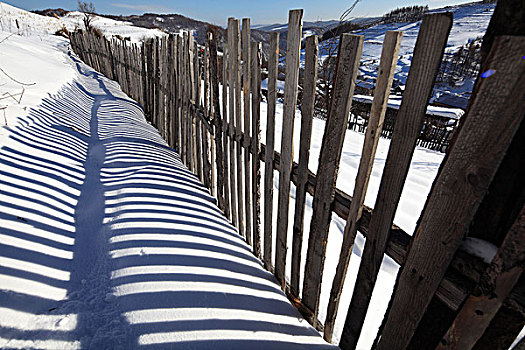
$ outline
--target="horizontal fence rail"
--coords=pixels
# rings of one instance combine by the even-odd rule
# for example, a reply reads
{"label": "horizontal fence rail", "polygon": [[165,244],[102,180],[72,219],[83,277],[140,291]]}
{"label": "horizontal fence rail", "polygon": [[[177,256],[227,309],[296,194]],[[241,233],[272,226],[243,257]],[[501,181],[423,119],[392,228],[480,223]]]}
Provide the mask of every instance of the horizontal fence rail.
{"label": "horizontal fence rail", "polygon": [[[351,112],[364,107],[352,100],[364,37],[345,34],[340,36],[334,87],[316,175],[308,169],[318,67],[318,37],[310,36],[304,41],[305,63],[302,76],[301,123],[298,163],[294,162],[293,136],[299,86],[303,10],[291,10],[289,16],[282,135],[275,135],[277,84],[279,69],[279,33],[271,32],[267,68],[268,80],[266,129],[261,131],[261,85],[263,58],[260,43],[252,42],[249,19],[229,19],[226,39],[221,53],[217,37],[211,29],[204,46],[198,46],[190,32],[149,39],[139,45],[115,39],[109,40],[92,32],[78,31],[71,34],[71,46],[84,62],[119,83],[123,91],[141,104],[147,117],[170,146],[177,150],[183,163],[198,177],[216,199],[219,207],[252,248],[254,253],[275,276],[290,300],[313,326],[323,333],[327,342],[332,340],[353,245],[358,232],[367,238],[339,346],[344,349],[354,349],[362,335],[362,329],[383,257],[387,255],[401,266],[390,305],[376,340],[378,348],[399,349],[409,347],[415,334],[428,325],[423,321],[433,310],[426,308],[434,296],[455,316],[438,335],[451,344],[467,331],[461,323],[466,320],[478,327],[478,335],[468,341],[472,346],[488,326],[489,319],[472,319],[471,306],[480,303],[471,296],[476,286],[486,280],[517,280],[517,271],[510,276],[458,249],[474,210],[498,166],[497,162],[483,158],[482,145],[491,144],[498,157],[505,152],[509,142],[497,142],[488,130],[498,130],[510,140],[523,117],[523,94],[524,60],[514,60],[524,48],[522,37],[509,37],[498,42],[491,57],[500,72],[515,72],[511,85],[496,94],[500,101],[515,107],[509,111],[482,108],[502,82],[495,78],[472,102],[470,123],[462,128],[455,145],[451,148],[431,191],[414,237],[392,224],[416,144],[421,143],[421,135],[432,88],[439,70],[452,20],[450,13],[426,15],[422,21],[404,96],[394,124],[387,105],[403,32],[386,32],[373,100],[368,110],[364,145],[353,195],[349,195],[336,188],[341,153]],[[364,201],[380,135],[386,132],[392,140],[374,209],[366,207]],[[336,273],[332,282],[323,279],[329,228],[333,212],[346,222]],[[523,239],[521,216],[502,246],[495,263],[508,257],[511,243]],[[322,283],[332,285],[325,320],[319,319]],[[304,228],[306,195],[313,196],[313,215],[309,229]],[[523,305],[520,294],[512,292],[512,285],[503,291],[515,305]],[[429,145],[436,148],[449,147],[449,135],[440,135],[442,141]],[[289,213],[291,184],[296,188],[294,213]],[[503,302],[501,298],[487,306],[493,317]],[[489,124],[480,133],[475,123],[483,117]],[[424,347],[432,348],[438,346],[430,336]],[[278,174],[278,193],[273,192],[275,170]],[[281,137],[281,151],[275,151],[275,137]],[[261,133],[266,134],[266,144],[261,143]],[[418,301],[413,303],[412,293],[417,293]],[[473,140],[474,129],[481,138]],[[261,160],[264,164],[264,179],[261,173]],[[291,265],[291,279],[286,273]],[[307,255],[302,256],[303,242]],[[292,250],[290,262],[286,252]]]}

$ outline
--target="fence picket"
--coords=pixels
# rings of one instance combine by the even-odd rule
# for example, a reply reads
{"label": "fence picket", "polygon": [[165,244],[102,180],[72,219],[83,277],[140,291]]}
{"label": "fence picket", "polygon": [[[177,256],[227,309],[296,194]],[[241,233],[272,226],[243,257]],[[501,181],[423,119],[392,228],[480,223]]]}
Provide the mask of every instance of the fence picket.
{"label": "fence picket", "polygon": [[270,43],[268,65],[268,85],[266,133],[266,147],[265,158],[264,203],[264,238],[263,242],[264,248],[264,252],[263,257],[266,269],[271,271],[273,267],[272,261],[273,227],[272,219],[273,207],[274,153],[275,145],[275,112],[277,96],[278,61],[279,57],[279,32],[274,31],[270,35]]}
{"label": "fence picket", "polygon": [[275,270],[275,274],[282,288],[285,288],[287,237],[289,209],[290,178],[293,159],[293,144],[294,122],[296,110],[299,70],[300,50],[300,46],[302,35],[302,22],[303,10],[290,10],[289,15],[287,44],[285,85],[282,128],[280,168],[279,177],[279,189],[277,219],[277,236]]}
{"label": "fence picket", "polygon": [[[346,222],[340,256],[332,286],[328,307],[324,333],[325,340],[331,341],[334,323],[338,308],[343,285],[358,228],[357,223],[361,217],[369,180],[373,165],[376,151],[380,136],[399,53],[400,46],[403,33],[398,31],[388,31],[385,36],[378,73],[377,83],[375,88],[373,101],[364,143],[348,217]],[[372,277],[366,275],[358,280],[356,284],[367,283]],[[353,298],[363,298],[358,292],[359,288],[354,288]],[[364,323],[364,315],[352,313],[352,317],[362,317]]]}
{"label": "fence picket", "polygon": [[[253,212],[251,213],[247,211],[246,218],[253,214],[253,252],[259,258],[261,258],[261,242],[260,219],[260,181],[261,177],[260,166],[260,160],[259,156],[261,147],[260,136],[261,132],[260,127],[260,113],[261,91],[261,76],[262,54],[262,48],[261,43],[253,42],[251,46],[251,89],[252,125],[251,149],[252,157],[252,190],[251,195],[253,198],[252,206]],[[244,150],[248,153],[248,147]]]}
{"label": "fence picket", "polygon": [[243,18],[242,23],[242,33],[241,37],[242,51],[242,76],[244,111],[243,139],[242,144],[244,151],[244,165],[245,169],[244,180],[244,188],[246,195],[244,198],[245,204],[245,232],[246,240],[249,245],[252,245],[251,195],[252,191],[250,177],[252,169],[251,170],[250,161],[251,153],[249,149],[251,142],[250,135],[250,101],[251,79],[251,73],[250,64],[252,60],[251,53],[251,41],[250,18]]}
{"label": "fence picket", "polygon": [[326,254],[326,246],[331,218],[331,206],[334,198],[337,175],[344,139],[347,127],[353,93],[363,46],[363,36],[343,34],[340,38],[333,94],[322,143],[317,174],[318,178],[324,180],[316,182],[312,206],[313,210],[307,253],[303,289],[303,303],[316,315],[318,310],[321,285]]}
{"label": "fence picket", "polygon": [[238,230],[240,235],[246,238],[245,234],[244,219],[244,187],[243,176],[242,153],[242,123],[243,123],[241,75],[242,71],[241,60],[240,20],[235,20],[233,35],[233,52],[234,50],[233,61],[234,64],[233,69],[234,86],[235,102],[235,112],[234,135],[236,155],[236,178],[237,206]]}
{"label": "fence picket", "polygon": [[308,167],[311,138],[312,126],[317,79],[318,43],[318,36],[308,36],[306,40],[305,57],[305,63],[303,92],[301,108],[301,128],[297,177],[295,210],[293,228],[292,254],[291,271],[291,293],[299,298],[300,269],[303,234],[303,228],[305,208],[306,190],[308,175]]}
{"label": "fence picket", "polygon": [[[222,122],[219,98],[219,90],[217,46],[216,38],[213,34],[210,41],[210,63],[211,97],[213,116],[214,133],[216,153],[216,175],[217,183],[216,188],[219,207],[225,213],[225,201],[224,178],[225,174],[224,170],[223,147],[223,137]],[[223,56],[223,65],[225,61],[225,56]],[[223,86],[223,91],[226,84],[224,81]]]}
{"label": "fence picket", "polygon": [[[224,181],[224,198],[225,208],[224,213],[229,220],[231,216],[231,205],[230,201],[231,197],[229,163],[229,146],[228,148],[229,134],[228,114],[229,112],[229,94],[228,96],[229,88],[229,54],[228,45],[224,45],[223,60],[223,82],[222,105],[223,111],[222,120],[223,150],[223,157],[224,161],[223,165]],[[229,33],[227,36],[229,44]]]}

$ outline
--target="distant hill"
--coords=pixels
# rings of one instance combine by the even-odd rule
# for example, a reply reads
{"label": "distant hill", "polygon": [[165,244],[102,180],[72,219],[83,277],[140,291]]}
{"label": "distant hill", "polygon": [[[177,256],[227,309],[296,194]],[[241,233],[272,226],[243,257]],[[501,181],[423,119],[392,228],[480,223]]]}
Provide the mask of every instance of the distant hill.
{"label": "distant hill", "polygon": [[36,10],[30,11],[32,12],[40,15],[52,17],[62,17],[68,14],[70,12],[62,8],[57,8],[55,9]]}

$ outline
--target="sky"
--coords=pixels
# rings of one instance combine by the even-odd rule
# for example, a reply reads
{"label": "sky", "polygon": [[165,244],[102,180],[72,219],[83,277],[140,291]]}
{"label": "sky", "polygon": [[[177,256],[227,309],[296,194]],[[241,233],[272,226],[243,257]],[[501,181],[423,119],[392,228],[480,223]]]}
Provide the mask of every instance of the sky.
{"label": "sky", "polygon": [[[141,14],[145,12],[162,13],[175,13],[184,15],[188,17],[213,23],[225,27],[228,17],[234,17],[239,18],[250,17],[252,25],[261,24],[287,23],[288,10],[298,8],[304,9],[304,20],[311,21],[339,19],[340,15],[351,6],[354,0],[212,0],[151,0],[147,1],[133,0],[92,0],[98,13],[105,14],[125,15],[136,14]],[[409,0],[360,0],[350,17],[358,17],[379,16],[397,7],[416,5],[427,5],[431,8],[436,8],[467,2],[467,0],[429,0],[425,1]],[[30,10],[60,7],[69,10],[75,10],[77,6],[77,0],[1,0],[9,4],[26,10]]]}

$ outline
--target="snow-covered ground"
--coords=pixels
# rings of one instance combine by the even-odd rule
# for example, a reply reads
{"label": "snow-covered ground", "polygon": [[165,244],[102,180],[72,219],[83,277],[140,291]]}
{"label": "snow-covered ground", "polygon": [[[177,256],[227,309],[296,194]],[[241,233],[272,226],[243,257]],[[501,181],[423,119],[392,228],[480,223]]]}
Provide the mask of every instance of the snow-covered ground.
{"label": "snow-covered ground", "polygon": [[[0,2],[0,30],[7,32],[15,33],[26,36],[34,35],[53,34],[64,27],[73,32],[77,28],[84,29],[84,25],[82,21],[84,14],[74,11],[67,14],[66,16],[58,18],[43,16],[26,11],[4,3]],[[100,29],[106,37],[110,38],[117,35],[125,38],[129,38],[133,42],[139,42],[145,39],[157,36],[165,36],[165,33],[157,29],[150,29],[134,26],[133,23],[114,20],[104,17],[94,16],[92,23],[93,27]]]}
{"label": "snow-covered ground", "polygon": [[90,69],[69,53],[66,39],[43,34],[22,36],[0,31],[0,83],[2,116],[0,134],[0,348],[92,349],[169,348],[213,349],[252,348],[331,348],[288,301],[270,273],[266,271],[220,212],[208,192],[182,164],[178,155],[166,145],[155,129],[146,122],[141,108],[121,91],[118,85]]}
{"label": "snow-covered ground", "polygon": [[[404,86],[409,72],[413,52],[421,22],[379,24],[354,33],[360,35],[364,35],[364,44],[358,80],[370,82],[376,80],[383,40],[387,31],[396,30],[404,32],[401,44],[398,63],[395,71],[394,84]],[[433,13],[448,11],[453,14],[453,23],[447,44],[446,52],[455,52],[460,47],[470,41],[483,36],[494,10],[495,3],[478,3],[463,4],[429,11]],[[469,94],[473,87],[474,79],[468,78],[454,86],[450,86],[446,83],[436,84],[433,95],[433,99],[443,95],[458,95]],[[319,44],[321,59],[326,58],[330,47],[325,41]],[[333,41],[331,50],[333,51],[333,45],[337,45],[337,40]],[[301,56],[304,63],[304,49]]]}

